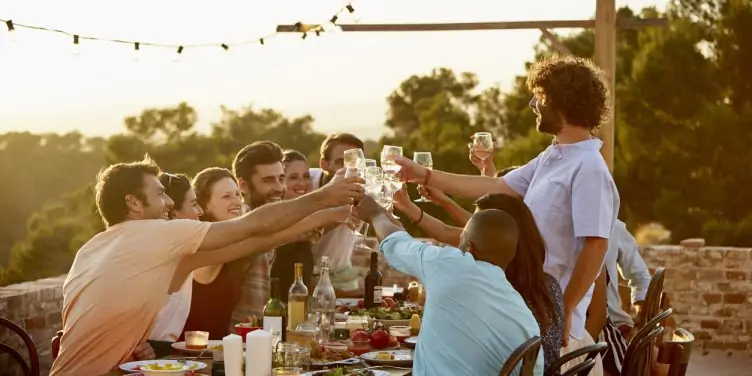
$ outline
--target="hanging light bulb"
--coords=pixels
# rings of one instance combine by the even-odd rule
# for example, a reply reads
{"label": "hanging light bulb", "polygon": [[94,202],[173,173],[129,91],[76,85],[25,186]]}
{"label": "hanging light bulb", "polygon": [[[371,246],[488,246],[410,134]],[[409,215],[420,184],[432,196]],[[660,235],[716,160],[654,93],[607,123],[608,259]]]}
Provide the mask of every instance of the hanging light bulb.
{"label": "hanging light bulb", "polygon": [[179,46],[177,50],[177,54],[174,56],[173,61],[175,63],[181,62],[180,61],[182,57],[182,53],[184,48],[183,46]]}
{"label": "hanging light bulb", "polygon": [[135,54],[133,58],[133,61],[137,63],[141,60],[140,51],[140,42],[134,42],[134,50]]}
{"label": "hanging light bulb", "polygon": [[73,51],[72,53],[74,57],[79,57],[80,55],[79,36],[80,35],[73,35]]}
{"label": "hanging light bulb", "polygon": [[18,42],[17,36],[17,31],[15,31],[15,27],[12,20],[8,20],[6,21],[5,21],[7,29],[8,29],[8,39],[9,43],[14,44]]}
{"label": "hanging light bulb", "polygon": [[353,22],[356,23],[360,22],[361,19],[360,18],[359,14],[356,14],[355,11],[354,7],[350,4],[349,3],[346,7],[347,11],[348,11]]}

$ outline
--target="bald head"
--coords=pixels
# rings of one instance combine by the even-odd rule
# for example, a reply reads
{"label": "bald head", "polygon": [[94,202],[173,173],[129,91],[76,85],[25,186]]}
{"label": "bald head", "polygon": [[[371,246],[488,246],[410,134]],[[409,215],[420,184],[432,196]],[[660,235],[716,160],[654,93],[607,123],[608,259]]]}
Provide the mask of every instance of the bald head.
{"label": "bald head", "polygon": [[467,223],[462,234],[462,248],[472,254],[476,260],[488,262],[505,269],[516,254],[519,233],[518,226],[513,217],[502,210],[490,209],[476,212]]}

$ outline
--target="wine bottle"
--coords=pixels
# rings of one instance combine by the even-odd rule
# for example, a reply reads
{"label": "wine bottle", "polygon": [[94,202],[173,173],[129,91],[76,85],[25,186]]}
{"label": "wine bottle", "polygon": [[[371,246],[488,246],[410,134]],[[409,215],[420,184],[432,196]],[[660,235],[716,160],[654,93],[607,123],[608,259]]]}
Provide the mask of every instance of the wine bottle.
{"label": "wine bottle", "polygon": [[365,308],[381,307],[382,298],[382,274],[378,269],[378,252],[371,252],[370,268],[365,277],[365,281],[364,304]]}
{"label": "wine bottle", "polygon": [[277,342],[286,340],[287,322],[287,312],[285,304],[280,299],[280,293],[279,278],[271,278],[271,291],[270,298],[264,307],[263,314],[263,329],[272,335],[272,341],[275,346]]}
{"label": "wine bottle", "polygon": [[295,276],[295,280],[289,289],[288,296],[288,325],[287,329],[291,331],[295,331],[299,323],[306,321],[308,309],[308,289],[303,280],[303,263],[295,263],[294,266]]}

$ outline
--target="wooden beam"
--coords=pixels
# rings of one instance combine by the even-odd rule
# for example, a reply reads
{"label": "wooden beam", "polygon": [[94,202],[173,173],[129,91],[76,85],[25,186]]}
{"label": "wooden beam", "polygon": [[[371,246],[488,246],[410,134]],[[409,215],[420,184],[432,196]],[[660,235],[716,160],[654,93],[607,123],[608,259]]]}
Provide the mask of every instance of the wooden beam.
{"label": "wooden beam", "polygon": [[615,0],[596,0],[595,49],[595,63],[601,67],[605,74],[610,96],[609,101],[611,108],[611,115],[608,120],[601,125],[599,136],[603,142],[603,146],[601,152],[609,168],[613,173],[614,129],[615,85],[616,53],[616,30],[617,26]]}
{"label": "wooden beam", "polygon": [[[414,24],[339,24],[343,32],[409,32],[432,31],[504,30],[525,29],[583,28],[596,28],[596,20],[554,20],[552,21],[520,21],[498,22],[458,23],[436,23]],[[617,22],[617,28],[667,27],[669,21],[665,18],[651,18],[649,19],[624,19]],[[301,32],[296,25],[278,25],[276,31],[280,33],[291,32]],[[313,24],[307,26],[314,28],[320,26]]]}
{"label": "wooden beam", "polygon": [[552,45],[559,53],[567,55],[573,55],[572,53],[564,44],[559,38],[547,29],[541,28],[540,30],[543,36],[550,41]]}

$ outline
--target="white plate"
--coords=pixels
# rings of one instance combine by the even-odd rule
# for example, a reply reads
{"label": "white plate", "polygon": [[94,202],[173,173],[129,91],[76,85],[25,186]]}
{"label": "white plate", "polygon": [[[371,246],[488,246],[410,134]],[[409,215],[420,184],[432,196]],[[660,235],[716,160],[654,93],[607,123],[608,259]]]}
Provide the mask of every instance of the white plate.
{"label": "white plate", "polygon": [[[300,376],[310,376],[323,375],[332,370],[321,370],[319,371],[306,372]],[[390,373],[386,371],[380,370],[371,370],[369,371],[373,372],[374,376],[390,376]]]}
{"label": "white plate", "polygon": [[[380,365],[404,367],[408,367],[412,366],[413,362],[413,352],[410,350],[383,350],[381,351],[377,351],[366,353],[361,355],[361,359],[365,361],[370,364],[376,365]],[[390,353],[394,355],[394,360],[376,359],[376,355],[379,353]]]}
{"label": "white plate", "polygon": [[[188,349],[184,341],[171,343],[172,348],[184,353],[195,354],[199,354],[203,352],[208,356],[211,356],[211,350],[213,347],[222,346],[223,344],[222,340],[209,340],[208,344],[206,349]],[[243,348],[245,348],[245,343],[243,343]]]}
{"label": "white plate", "polygon": [[413,336],[408,338],[404,341],[407,346],[412,347],[414,348],[417,344],[418,340],[418,338],[417,336]]}
{"label": "white plate", "polygon": [[[120,369],[129,373],[142,372],[142,370],[135,368],[152,364],[158,364],[162,365],[167,364],[179,364],[178,360],[166,359],[158,359],[156,360],[152,360],[136,361],[123,364],[119,366]],[[191,368],[187,371],[195,371],[203,369],[207,367],[207,364],[200,362],[191,361],[187,361],[186,364]]]}

